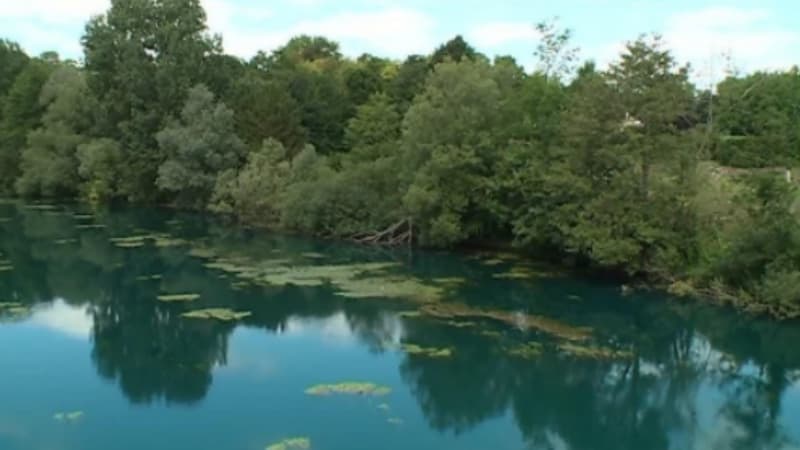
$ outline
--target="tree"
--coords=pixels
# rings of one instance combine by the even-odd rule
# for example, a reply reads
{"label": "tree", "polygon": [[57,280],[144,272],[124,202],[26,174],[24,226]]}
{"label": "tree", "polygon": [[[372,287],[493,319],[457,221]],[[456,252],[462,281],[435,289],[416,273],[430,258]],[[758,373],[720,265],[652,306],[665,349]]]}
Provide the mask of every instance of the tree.
{"label": "tree", "polygon": [[489,211],[488,184],[493,168],[504,142],[496,134],[501,96],[500,91],[492,76],[491,66],[485,62],[464,61],[460,63],[446,62],[438,65],[428,80],[424,92],[415,99],[404,120],[402,142],[404,178],[409,188],[403,200],[405,207],[420,230],[420,240],[425,245],[445,246],[479,235],[492,227],[493,218]]}
{"label": "tree", "polygon": [[28,63],[23,71],[17,76],[6,97],[0,127],[0,192],[12,193],[14,184],[20,173],[19,169],[21,150],[25,145],[28,133],[41,125],[41,119],[46,107],[39,101],[42,88],[47,81],[53,69],[50,64],[38,59],[34,59]]}
{"label": "tree", "polygon": [[468,43],[464,39],[461,35],[457,35],[452,39],[443,44],[434,51],[430,59],[431,65],[434,66],[447,61],[458,62],[465,60],[475,61],[481,55]]}
{"label": "tree", "polygon": [[210,209],[216,212],[233,215],[247,223],[254,223],[264,226],[275,227],[280,225],[283,203],[291,168],[289,156],[284,146],[276,139],[267,139],[259,150],[249,154],[247,162],[241,171],[229,170],[219,176],[210,204]]}
{"label": "tree", "polygon": [[55,70],[43,87],[40,97],[40,102],[46,109],[42,119],[42,126],[28,134],[27,145],[21,154],[21,176],[16,183],[16,190],[20,195],[50,197],[64,196],[68,197],[76,195],[79,187],[77,148],[88,140],[87,134],[92,125],[91,100],[84,76],[78,69],[65,65]]}
{"label": "tree", "polygon": [[0,39],[0,120],[2,120],[3,106],[5,102],[4,99],[19,74],[25,67],[28,63],[29,59],[25,52],[20,48],[18,44],[4,39]]}
{"label": "tree", "polygon": [[358,106],[364,104],[374,93],[384,92],[387,81],[385,77],[385,70],[392,65],[390,61],[385,59],[376,57],[368,54],[364,54],[359,57],[357,61],[346,65],[344,69],[344,82],[347,87],[350,100],[353,105]]}
{"label": "tree", "polygon": [[123,167],[124,155],[118,142],[108,138],[92,139],[77,148],[78,172],[83,182],[81,189],[84,198],[93,205],[100,205],[119,195],[121,174]]}
{"label": "tree", "polygon": [[715,157],[723,164],[739,167],[755,167],[792,166],[800,162],[800,155],[797,150],[800,146],[800,111],[792,105],[800,104],[800,71],[796,68],[788,71],[771,73],[759,72],[740,78],[729,77],[718,85],[718,106],[716,110],[716,125],[721,138]]}
{"label": "tree", "polygon": [[155,136],[170,117],[178,115],[190,88],[212,77],[208,72],[211,60],[222,51],[220,40],[207,34],[206,15],[198,0],[112,0],[110,9],[103,15],[94,18],[89,22],[82,40],[85,54],[85,63],[90,89],[99,102],[100,116],[97,133],[104,137],[118,140],[124,152],[126,171],[121,172],[121,193],[133,200],[154,200],[157,194],[155,182],[163,157],[159,152]]}
{"label": "tree", "polygon": [[279,141],[291,152],[296,152],[304,146],[308,135],[302,124],[302,113],[299,103],[292,97],[287,85],[279,79],[266,78],[255,72],[251,72],[235,82],[231,102],[231,106],[235,112],[235,124],[238,135],[252,148],[256,149],[260,147],[266,139],[273,138]]}
{"label": "tree", "polygon": [[416,55],[410,55],[398,68],[397,73],[390,82],[388,88],[388,92],[401,115],[405,115],[415,96],[421,92],[424,88],[426,80],[430,72],[430,63],[427,57]]}
{"label": "tree", "polygon": [[556,18],[552,20],[540,22],[535,27],[540,36],[540,41],[537,47],[535,54],[538,60],[538,71],[546,77],[555,77],[561,79],[568,77],[574,70],[574,66],[578,58],[579,48],[571,46],[572,34],[572,29],[559,29]]}
{"label": "tree", "polygon": [[159,188],[175,195],[175,203],[183,207],[201,209],[207,205],[215,186],[217,175],[227,170],[238,168],[245,155],[245,145],[234,132],[233,112],[223,104],[216,102],[212,93],[205,86],[199,85],[191,89],[179,121],[168,126],[156,135],[159,146],[166,159],[159,169],[157,183]]}
{"label": "tree", "polygon": [[692,249],[692,212],[689,207],[697,158],[696,148],[690,135],[680,130],[679,123],[692,107],[692,88],[685,68],[679,68],[668,51],[662,49],[660,40],[642,38],[628,45],[619,62],[612,64],[608,73],[589,75],[581,81],[565,114],[563,131],[565,148],[560,158],[563,165],[553,182],[572,191],[569,201],[558,208],[556,223],[565,240],[565,247],[576,253],[587,255],[594,263],[635,273],[678,269],[690,256]]}

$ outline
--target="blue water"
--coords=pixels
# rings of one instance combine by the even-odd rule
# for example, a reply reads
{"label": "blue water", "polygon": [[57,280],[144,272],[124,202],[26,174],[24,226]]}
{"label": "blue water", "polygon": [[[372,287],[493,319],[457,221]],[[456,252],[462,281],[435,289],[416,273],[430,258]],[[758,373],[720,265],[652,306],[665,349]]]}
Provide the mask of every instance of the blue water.
{"label": "blue water", "polygon": [[[308,437],[313,449],[343,450],[374,449],[602,449],[800,449],[800,326],[796,323],[778,323],[655,293],[622,294],[619,285],[552,273],[514,281],[495,276],[523,263],[509,259],[498,265],[466,253],[394,252],[251,232],[201,217],[147,209],[92,213],[92,218],[76,218],[80,207],[33,208],[10,202],[0,204],[0,266],[11,266],[0,275],[0,346],[0,450],[261,449],[289,437]],[[336,286],[301,287],[254,284],[238,287],[234,276],[207,268],[191,251],[200,247],[253,262],[281,259],[291,266],[389,261],[397,263],[396,274],[428,282],[437,277],[465,277],[465,282],[437,302],[461,305],[462,316],[427,316],[425,304],[404,298],[349,299],[336,295]],[[306,395],[309,386],[358,380],[392,388],[390,395]],[[151,241],[138,248],[119,248],[110,239],[147,232],[184,240],[178,245],[159,248]],[[253,313],[240,321],[190,320],[180,314],[205,307],[222,307]],[[453,350],[451,357],[431,358],[402,349],[404,343]],[[173,305],[155,299],[161,293],[201,293],[198,301]],[[559,328],[526,328],[505,317],[545,317]],[[514,346],[532,342],[542,345],[541,353],[524,359],[508,352]],[[587,349],[618,349],[616,356],[563,351],[568,343]],[[592,331],[579,340],[566,331],[580,326]],[[81,412],[74,420],[57,420],[56,413]],[[145,282],[136,278],[154,274],[162,278]],[[301,254],[318,252],[313,263]],[[420,318],[400,313],[421,310]],[[23,306],[12,315],[10,302]]]}

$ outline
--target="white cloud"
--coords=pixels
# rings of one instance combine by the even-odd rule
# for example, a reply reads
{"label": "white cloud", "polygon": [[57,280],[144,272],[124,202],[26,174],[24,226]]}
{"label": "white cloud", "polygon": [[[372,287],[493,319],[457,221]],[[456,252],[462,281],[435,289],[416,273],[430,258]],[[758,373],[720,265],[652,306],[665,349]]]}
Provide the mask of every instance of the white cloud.
{"label": "white cloud", "polygon": [[57,299],[51,306],[45,309],[35,311],[30,320],[31,323],[60,333],[66,336],[79,339],[88,339],[93,326],[93,322],[87,311],[87,307],[80,307],[70,306],[61,299]]}
{"label": "white cloud", "polygon": [[480,25],[472,29],[469,34],[470,39],[481,47],[492,48],[513,42],[524,41],[535,41],[540,38],[540,34],[534,27],[532,23],[522,22],[493,22]]}
{"label": "white cloud", "polygon": [[[731,65],[745,73],[757,70],[779,70],[788,68],[800,62],[795,49],[800,45],[800,31],[792,31],[775,27],[770,11],[763,9],[751,9],[731,7],[712,7],[675,14],[666,19],[662,31],[665,47],[672,52],[679,64],[691,63],[694,81],[702,86],[715,83],[724,78]],[[591,51],[600,67],[605,67],[610,63],[617,60],[625,48],[625,42],[615,42],[600,46]]]}
{"label": "white cloud", "polygon": [[281,30],[264,32],[257,28],[231,26],[227,29],[215,30],[223,32],[226,50],[239,56],[248,57],[260,50],[270,51],[286,43],[291,37],[302,34],[321,35],[337,41],[345,43],[344,50],[358,49],[395,57],[402,57],[412,53],[428,52],[435,43],[434,32],[434,21],[426,15],[414,10],[399,8],[390,8],[376,11],[356,12],[343,12],[319,19],[302,21]]}
{"label": "white cloud", "polygon": [[82,22],[94,15],[104,12],[110,5],[109,0],[90,0],[68,1],[40,0],[3,0],[0,4],[0,17],[7,20],[32,20],[56,23]]}
{"label": "white cloud", "polygon": [[673,50],[679,60],[690,62],[695,69],[697,77],[701,79],[718,79],[724,76],[725,66],[723,55],[729,55],[735,65],[747,72],[760,69],[783,69],[798,63],[796,47],[800,42],[800,32],[777,28],[771,23],[769,11],[761,9],[748,9],[729,7],[713,7],[674,15],[667,21],[664,36],[667,46]]}

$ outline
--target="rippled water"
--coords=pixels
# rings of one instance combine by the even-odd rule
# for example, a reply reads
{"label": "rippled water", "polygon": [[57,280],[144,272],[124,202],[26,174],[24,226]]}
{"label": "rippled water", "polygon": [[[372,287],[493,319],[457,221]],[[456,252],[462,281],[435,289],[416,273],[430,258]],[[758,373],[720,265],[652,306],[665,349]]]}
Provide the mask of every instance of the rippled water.
{"label": "rippled water", "polygon": [[[778,324],[650,293],[621,294],[621,287],[545,272],[509,256],[392,252],[340,244],[251,233],[197,216],[147,209],[91,214],[74,207],[28,206],[7,201],[0,205],[0,449],[134,450],[151,449],[260,449],[293,437],[309,439],[311,449],[509,449],[800,449],[800,325],[793,323]],[[383,396],[362,387],[353,394],[310,395],[306,391],[316,385],[345,382],[371,383]],[[229,321],[186,317],[186,312],[218,308],[243,314]],[[162,302],[166,295],[182,295],[184,301]]]}

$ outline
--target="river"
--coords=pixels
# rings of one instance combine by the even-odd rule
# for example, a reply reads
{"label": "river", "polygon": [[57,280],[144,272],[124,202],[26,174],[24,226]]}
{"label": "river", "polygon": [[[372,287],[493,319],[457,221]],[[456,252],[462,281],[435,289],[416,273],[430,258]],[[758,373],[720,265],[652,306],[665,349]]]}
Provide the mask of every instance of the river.
{"label": "river", "polygon": [[162,210],[129,208],[95,213],[78,206],[30,205],[3,200],[0,213],[0,450],[261,450],[401,450],[522,450],[799,449],[800,441],[800,325],[755,318],[653,292],[623,293],[620,285],[573,276],[546,269],[509,254],[392,251],[243,230],[204,216]]}

